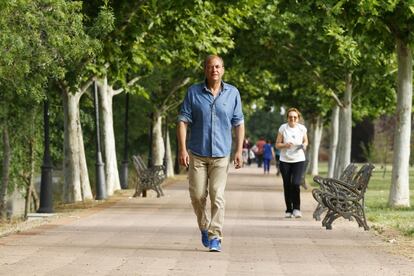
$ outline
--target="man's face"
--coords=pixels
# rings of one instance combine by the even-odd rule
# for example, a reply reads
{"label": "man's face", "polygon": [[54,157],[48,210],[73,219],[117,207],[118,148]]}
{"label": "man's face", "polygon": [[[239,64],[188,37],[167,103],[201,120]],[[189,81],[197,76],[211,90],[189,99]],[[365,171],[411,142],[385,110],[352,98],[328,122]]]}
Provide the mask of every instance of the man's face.
{"label": "man's face", "polygon": [[205,70],[205,74],[206,78],[209,82],[212,81],[221,81],[222,77],[224,73],[224,67],[222,63],[221,59],[217,58],[213,58],[209,60],[208,61],[204,70]]}

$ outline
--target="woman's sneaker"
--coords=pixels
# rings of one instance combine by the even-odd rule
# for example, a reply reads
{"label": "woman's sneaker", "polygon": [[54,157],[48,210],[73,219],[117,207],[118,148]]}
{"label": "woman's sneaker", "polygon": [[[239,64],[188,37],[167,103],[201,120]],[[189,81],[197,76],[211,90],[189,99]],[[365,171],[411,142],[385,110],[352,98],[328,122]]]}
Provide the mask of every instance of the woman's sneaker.
{"label": "woman's sneaker", "polygon": [[292,218],[292,213],[288,212],[285,213],[285,218]]}
{"label": "woman's sneaker", "polygon": [[296,209],[294,209],[293,212],[292,216],[296,218],[301,218],[302,216],[301,211]]}

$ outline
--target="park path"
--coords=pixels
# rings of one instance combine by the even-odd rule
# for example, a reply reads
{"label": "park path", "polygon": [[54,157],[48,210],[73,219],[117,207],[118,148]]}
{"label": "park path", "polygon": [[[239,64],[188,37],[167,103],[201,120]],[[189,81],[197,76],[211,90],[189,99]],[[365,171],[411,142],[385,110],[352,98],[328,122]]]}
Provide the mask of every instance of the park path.
{"label": "park path", "polygon": [[210,253],[201,245],[199,233],[189,200],[186,179],[182,176],[165,186],[165,197],[157,198],[151,192],[147,198],[132,198],[126,196],[113,205],[83,211],[75,216],[57,218],[42,226],[0,238],[0,275],[210,275],[388,275],[414,275],[414,262],[406,258],[387,253],[391,244],[382,241],[372,233],[358,228],[356,222],[340,221],[334,223],[332,231],[327,231],[311,218],[315,203],[309,190],[302,192],[302,205],[303,219],[284,219],[284,206],[281,179],[273,174],[264,176],[259,168],[252,167],[230,172],[226,196],[226,213],[223,246],[223,251],[219,253]]}

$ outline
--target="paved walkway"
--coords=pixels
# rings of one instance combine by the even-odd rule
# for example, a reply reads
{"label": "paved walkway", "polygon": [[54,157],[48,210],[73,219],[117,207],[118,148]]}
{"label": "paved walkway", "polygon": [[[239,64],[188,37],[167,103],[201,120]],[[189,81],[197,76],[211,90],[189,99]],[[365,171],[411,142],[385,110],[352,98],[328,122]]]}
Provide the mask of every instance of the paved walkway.
{"label": "paved walkway", "polygon": [[50,223],[30,230],[0,238],[0,275],[210,275],[388,275],[414,275],[414,262],[385,252],[389,244],[380,240],[371,233],[358,228],[355,222],[342,221],[334,222],[332,231],[327,231],[311,218],[315,203],[309,191],[302,191],[302,205],[303,219],[287,219],[283,217],[284,207],[281,180],[274,175],[264,176],[259,169],[253,167],[231,172],[226,195],[227,204],[222,253],[210,253],[201,245],[199,233],[189,200],[186,180],[178,181],[165,186],[166,197],[156,198],[151,194],[146,198],[125,198],[108,208],[98,208],[81,212],[78,216],[55,219]]}

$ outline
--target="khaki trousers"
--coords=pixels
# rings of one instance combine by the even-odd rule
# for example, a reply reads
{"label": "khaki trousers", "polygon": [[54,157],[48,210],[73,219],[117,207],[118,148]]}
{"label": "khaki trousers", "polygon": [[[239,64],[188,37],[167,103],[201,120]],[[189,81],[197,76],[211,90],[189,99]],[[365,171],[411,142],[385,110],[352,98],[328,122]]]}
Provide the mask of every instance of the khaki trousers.
{"label": "khaki trousers", "polygon": [[[190,153],[189,178],[189,192],[193,208],[197,218],[198,225],[200,230],[208,230],[209,239],[217,238],[221,240],[222,238],[222,231],[224,219],[225,204],[224,193],[226,185],[229,166],[229,157],[202,157]],[[207,198],[210,194],[211,212],[209,217],[207,207]]]}

